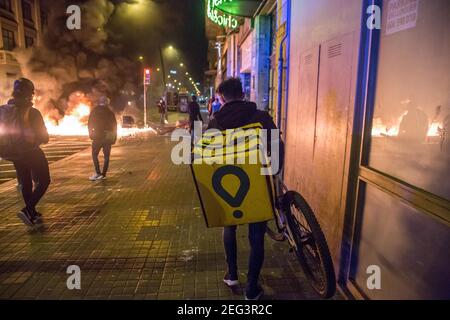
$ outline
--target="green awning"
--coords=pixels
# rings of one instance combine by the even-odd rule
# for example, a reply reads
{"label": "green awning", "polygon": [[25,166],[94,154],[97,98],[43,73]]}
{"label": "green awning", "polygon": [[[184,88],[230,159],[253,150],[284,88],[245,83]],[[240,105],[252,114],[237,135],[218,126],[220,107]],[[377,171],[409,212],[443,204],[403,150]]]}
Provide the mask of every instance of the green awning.
{"label": "green awning", "polygon": [[253,17],[256,12],[261,5],[265,0],[222,0],[222,3],[218,4],[216,8],[223,12],[234,16],[247,17]]}

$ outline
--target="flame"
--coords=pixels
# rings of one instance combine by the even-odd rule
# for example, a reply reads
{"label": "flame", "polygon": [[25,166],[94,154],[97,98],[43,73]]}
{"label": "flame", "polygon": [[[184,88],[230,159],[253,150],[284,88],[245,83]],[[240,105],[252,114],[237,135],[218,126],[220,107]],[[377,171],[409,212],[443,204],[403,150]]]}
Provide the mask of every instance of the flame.
{"label": "flame", "polygon": [[[380,118],[374,118],[373,122],[372,131],[372,136],[375,137],[387,137],[385,136],[394,137],[398,137],[400,130],[400,124],[403,117],[408,113],[405,113],[400,117],[396,123],[392,125],[388,125],[384,123]],[[443,126],[443,124],[435,121],[429,125],[427,136],[430,137],[440,137]]]}
{"label": "flame", "polygon": [[[87,122],[91,111],[91,106],[87,103],[81,102],[75,107],[71,113],[65,116],[60,121],[56,122],[47,116],[44,120],[48,131],[50,135],[71,136],[88,136],[89,134]],[[137,134],[146,132],[157,133],[157,131],[152,128],[122,128],[120,124],[118,124],[118,136],[119,138],[136,135]]]}
{"label": "flame", "polygon": [[45,122],[48,132],[52,135],[75,136],[88,136],[88,130],[86,120],[90,113],[90,106],[84,103],[80,103],[70,114],[65,116],[63,119],[56,123],[47,117],[45,120]]}
{"label": "flame", "polygon": [[439,137],[442,135],[443,123],[433,122],[429,128],[428,133],[428,137]]}

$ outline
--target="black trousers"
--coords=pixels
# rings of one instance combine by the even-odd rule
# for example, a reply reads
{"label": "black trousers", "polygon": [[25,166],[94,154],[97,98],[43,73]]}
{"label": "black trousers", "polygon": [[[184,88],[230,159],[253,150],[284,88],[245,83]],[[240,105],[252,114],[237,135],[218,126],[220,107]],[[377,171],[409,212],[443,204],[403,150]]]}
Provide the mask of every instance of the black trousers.
{"label": "black trousers", "polygon": [[21,190],[22,196],[28,210],[35,210],[36,206],[45,194],[51,182],[48,162],[43,151],[39,148],[25,153],[21,160],[17,160],[13,162],[16,170],[17,177]]}
{"label": "black trousers", "polygon": [[[264,239],[267,226],[267,222],[257,223],[249,224],[249,240],[251,248],[248,269],[248,278],[247,289],[254,289],[258,286],[258,281],[264,260]],[[232,226],[230,227],[225,227],[223,233],[223,238],[229,274],[235,277],[238,275],[237,256],[236,226]]]}
{"label": "black trousers", "polygon": [[[108,143],[106,143],[102,141],[93,141],[92,146],[92,156],[96,173],[100,175],[100,174],[106,177],[106,175],[108,171],[110,159],[112,145]],[[103,170],[100,169],[100,166],[98,158],[99,154],[102,149],[103,151],[104,159],[104,163]]]}

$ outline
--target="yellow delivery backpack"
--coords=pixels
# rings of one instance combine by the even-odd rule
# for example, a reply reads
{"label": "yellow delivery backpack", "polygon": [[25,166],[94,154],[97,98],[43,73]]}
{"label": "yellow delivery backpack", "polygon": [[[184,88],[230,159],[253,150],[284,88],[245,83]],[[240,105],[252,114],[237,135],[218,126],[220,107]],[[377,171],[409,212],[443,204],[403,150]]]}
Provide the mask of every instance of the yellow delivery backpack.
{"label": "yellow delivery backpack", "polygon": [[206,223],[208,227],[218,227],[239,225],[273,220],[274,214],[272,182],[270,176],[262,175],[261,169],[267,167],[266,154],[264,150],[261,137],[263,127],[259,122],[241,128],[222,131],[215,130],[215,133],[206,132],[199,141],[195,144],[192,156],[193,160],[191,166],[193,175]]}

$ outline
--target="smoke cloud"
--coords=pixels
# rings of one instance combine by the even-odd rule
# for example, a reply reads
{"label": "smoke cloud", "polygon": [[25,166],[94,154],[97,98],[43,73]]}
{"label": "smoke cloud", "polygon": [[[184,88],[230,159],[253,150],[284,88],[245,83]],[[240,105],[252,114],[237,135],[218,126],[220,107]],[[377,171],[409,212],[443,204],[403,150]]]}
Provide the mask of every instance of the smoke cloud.
{"label": "smoke cloud", "polygon": [[16,51],[16,55],[22,68],[23,76],[29,78],[36,84],[37,107],[48,116],[57,121],[70,113],[81,97],[95,103],[99,96],[106,95],[112,99],[113,106],[118,111],[126,106],[121,103],[123,96],[136,96],[137,88],[139,81],[139,66],[134,62],[123,57],[120,46],[109,41],[109,36],[106,26],[117,8],[110,0],[88,0],[79,4],[82,10],[81,30],[68,30],[66,26],[67,15],[66,11],[68,4],[63,1],[51,1],[51,7],[48,18],[48,28],[44,35],[43,44],[36,48]]}

